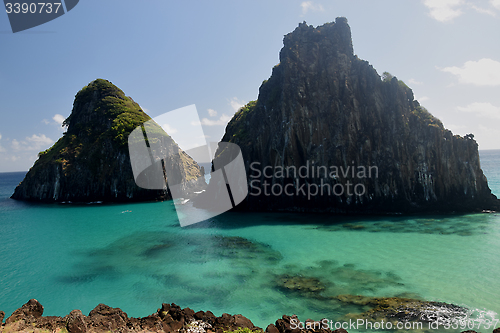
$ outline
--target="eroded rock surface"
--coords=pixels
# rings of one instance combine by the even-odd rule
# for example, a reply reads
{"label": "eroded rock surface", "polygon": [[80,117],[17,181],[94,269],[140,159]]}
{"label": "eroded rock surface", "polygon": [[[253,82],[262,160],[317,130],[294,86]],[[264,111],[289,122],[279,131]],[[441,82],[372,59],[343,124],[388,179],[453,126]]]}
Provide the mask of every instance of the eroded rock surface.
{"label": "eroded rock surface", "polygon": [[[97,201],[112,202],[156,200],[168,199],[170,195],[166,188],[151,190],[138,187],[134,179],[128,145],[129,134],[138,126],[151,119],[132,98],[128,97],[118,88],[110,82],[102,79],[97,79],[78,92],[75,98],[71,114],[63,123],[68,126],[67,131],[51,148],[39,153],[39,158],[16,189],[11,198],[22,200],[45,202],[93,202]],[[162,138],[165,155],[180,156],[171,167],[185,180],[186,186],[202,186],[200,167],[178,147],[171,137],[164,133],[158,125],[158,136]]]}
{"label": "eroded rock surface", "polygon": [[500,207],[498,199],[492,194],[480,166],[478,146],[472,135],[456,136],[415,100],[412,90],[403,82],[389,74],[382,78],[368,62],[360,59],[354,54],[350,29],[345,18],[338,18],[334,22],[315,27],[303,23],[284,37],[279,64],[274,67],[270,78],[261,85],[258,98],[238,111],[229,123],[222,141],[236,143],[241,147],[248,178],[249,195],[239,209],[267,211],[302,211],[368,214],[383,213],[440,212],[496,210]]}
{"label": "eroded rock surface", "polygon": [[[113,308],[103,304],[99,304],[86,316],[79,310],[74,310],[65,317],[43,317],[43,306],[36,300],[32,299],[17,310],[2,325],[0,319],[0,332],[67,333],[141,332],[194,333],[263,333],[263,329],[256,326],[247,318],[240,314],[232,315],[225,313],[218,317],[210,311],[195,311],[189,308],[183,309],[175,304],[164,303],[154,314],[141,318],[131,318],[119,308]],[[408,299],[386,298],[375,298],[347,295],[343,295],[338,297],[343,302],[370,306],[382,309],[378,312],[386,316],[396,309],[401,313],[405,310],[410,311],[424,310],[431,306],[462,312],[463,308],[443,303],[417,301]],[[284,315],[273,324],[268,325],[265,331],[267,333],[348,333],[344,328],[334,329],[328,328],[321,324],[323,320],[315,321],[308,319],[302,321],[296,316]],[[379,316],[373,316],[373,312],[367,312],[366,317],[373,320],[382,318]],[[496,328],[492,333],[498,333],[500,328]],[[475,331],[466,331],[472,333]]]}

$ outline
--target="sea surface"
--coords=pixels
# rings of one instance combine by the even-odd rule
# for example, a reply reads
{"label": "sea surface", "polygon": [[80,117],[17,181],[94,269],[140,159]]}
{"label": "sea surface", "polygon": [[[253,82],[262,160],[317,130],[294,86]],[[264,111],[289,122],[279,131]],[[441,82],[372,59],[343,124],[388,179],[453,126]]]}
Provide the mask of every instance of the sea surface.
{"label": "sea surface", "polygon": [[[337,302],[335,296],[345,294],[384,297],[403,296],[450,303],[468,308],[481,318],[499,318],[500,310],[500,214],[358,218],[346,218],[324,215],[308,215],[277,213],[227,213],[205,222],[184,228],[180,227],[172,202],[121,204],[33,204],[8,199],[26,173],[1,173],[0,178],[0,309],[8,315],[32,298],[36,298],[45,308],[44,315],[64,316],[74,309],[81,309],[85,315],[100,303],[120,308],[133,317],[144,316],[154,313],[163,302],[205,311],[210,310],[216,315],[241,313],[263,329],[285,314],[297,314],[301,320],[326,318],[339,321],[347,313],[359,313],[367,309]],[[493,192],[500,197],[500,150],[480,152],[482,168]],[[308,285],[298,289],[293,283]],[[318,294],[311,285],[322,290]]]}

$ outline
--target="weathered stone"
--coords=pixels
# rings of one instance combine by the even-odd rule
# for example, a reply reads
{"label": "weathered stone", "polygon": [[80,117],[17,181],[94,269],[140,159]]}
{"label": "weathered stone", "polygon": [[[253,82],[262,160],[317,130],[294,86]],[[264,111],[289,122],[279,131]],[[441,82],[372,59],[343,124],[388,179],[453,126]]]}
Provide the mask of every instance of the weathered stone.
{"label": "weathered stone", "polygon": [[10,317],[6,321],[6,325],[20,320],[24,320],[27,324],[35,321],[36,319],[41,317],[43,313],[44,309],[42,305],[35,299],[31,299],[25,304],[20,308],[14,311]]}
{"label": "weathered stone", "polygon": [[[249,195],[236,209],[264,211],[297,211],[370,214],[382,213],[436,212],[500,210],[499,201],[491,192],[480,166],[478,146],[472,135],[462,137],[454,135],[414,99],[412,90],[396,78],[383,80],[369,63],[358,58],[353,52],[350,29],[345,18],[338,18],[334,21],[315,28],[304,23],[284,37],[279,64],[273,68],[271,77],[261,85],[257,101],[251,102],[237,112],[227,126],[225,134],[221,141],[240,145],[248,178]],[[215,162],[227,159],[224,152],[219,151]],[[218,198],[211,191],[207,190],[205,197]],[[201,201],[194,201],[195,205],[201,207]]]}
{"label": "weathered stone", "polygon": [[66,326],[69,333],[86,333],[87,331],[86,317],[84,316],[80,310],[74,310],[72,311],[71,311],[67,318],[67,322]]}
{"label": "weathered stone", "polygon": [[[160,319],[157,314],[154,314],[149,316],[141,318],[137,321],[141,329],[147,330],[151,330],[160,329],[163,327]],[[135,320],[131,323],[135,322]]]}
{"label": "weathered stone", "polygon": [[[40,153],[38,159],[22,181],[16,188],[12,198],[22,200],[46,202],[93,202],[97,201],[112,202],[156,200],[168,199],[171,195],[165,189],[153,190],[141,188],[135,184],[128,144],[128,136],[136,127],[152,119],[143,112],[139,105],[110,82],[102,79],[97,79],[86,86],[76,95],[71,114],[63,124],[68,125],[67,132],[50,149]],[[162,140],[162,150],[155,158],[164,158],[178,154],[182,158],[170,160],[169,165],[181,177],[186,188],[200,188],[204,183],[199,166],[186,154],[182,151],[172,139],[158,127],[154,129]],[[149,167],[140,175],[146,177],[152,172]]]}
{"label": "weathered stone", "polygon": [[88,327],[91,327],[109,330],[113,331],[121,328],[125,327],[128,320],[127,314],[118,308],[113,308],[103,304],[100,304],[90,312],[88,318]]}
{"label": "weathered stone", "polygon": [[252,330],[256,328],[252,322],[247,318],[240,314],[237,314],[233,316],[233,325],[237,327],[246,328],[252,329]]}
{"label": "weathered stone", "polygon": [[268,333],[280,333],[280,332],[277,327],[273,324],[269,324],[266,329],[265,332]]}
{"label": "weathered stone", "polygon": [[5,312],[4,311],[0,311],[0,325],[1,325],[5,316]]}
{"label": "weathered stone", "polygon": [[278,329],[280,333],[299,333],[301,329],[297,328],[292,328],[291,321],[293,318],[294,322],[297,322],[298,324],[299,320],[296,315],[291,316],[283,315],[281,319],[277,320],[275,324],[276,328]]}
{"label": "weathered stone", "polygon": [[382,320],[394,322],[421,322],[425,323],[434,322],[438,320],[458,320],[467,314],[467,309],[456,305],[439,302],[426,301],[408,298],[392,297],[374,297],[355,295],[340,295],[336,298],[342,302],[358,305],[366,311],[362,313],[353,313],[345,315],[345,320],[352,320],[363,319],[369,321],[378,321]]}
{"label": "weathered stone", "polygon": [[195,319],[199,320],[204,319],[202,318],[206,315],[205,314],[203,311],[199,311],[195,313],[194,316]]}

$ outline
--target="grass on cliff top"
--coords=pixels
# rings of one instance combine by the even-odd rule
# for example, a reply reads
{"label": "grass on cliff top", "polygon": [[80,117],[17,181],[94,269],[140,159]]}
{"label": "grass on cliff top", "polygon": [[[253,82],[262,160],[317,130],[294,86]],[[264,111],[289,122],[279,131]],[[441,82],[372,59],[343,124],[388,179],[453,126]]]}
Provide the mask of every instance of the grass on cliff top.
{"label": "grass on cliff top", "polygon": [[[96,151],[101,149],[106,141],[111,140],[115,149],[125,150],[128,145],[128,136],[136,127],[151,119],[147,114],[143,112],[139,105],[110,82],[102,79],[97,79],[80,90],[76,95],[72,114],[62,124],[68,126],[68,131],[50,148],[38,154],[38,158],[33,168],[54,164],[62,164],[64,170],[76,158],[81,154],[91,159]],[[93,101],[95,103],[91,111],[97,115],[84,123],[78,118]]]}
{"label": "grass on cliff top", "polygon": [[444,130],[444,126],[440,120],[432,115],[427,109],[419,105],[416,109],[411,112],[413,114],[417,116],[418,118],[429,126],[436,127]]}
{"label": "grass on cliff top", "polygon": [[[67,132],[50,148],[39,153],[39,158],[33,166],[34,171],[55,164],[61,164],[64,172],[71,172],[71,167],[81,155],[93,173],[98,174],[102,163],[108,157],[103,149],[111,142],[114,151],[128,152],[128,141],[130,133],[135,129],[151,119],[132,98],[128,97],[118,88],[106,80],[97,79],[79,91],[76,95],[72,114],[62,123],[69,126]],[[181,162],[186,170],[188,180],[193,179],[199,176],[199,167],[184,152],[181,156]],[[148,131],[153,134],[147,139],[152,143],[165,137],[168,142],[173,141],[157,123],[153,122],[147,124]]]}
{"label": "grass on cliff top", "polygon": [[[151,119],[132,98],[128,97],[117,87],[107,80],[97,79],[80,90],[75,97],[74,108],[72,114],[62,123],[69,126],[68,132],[86,133],[91,137],[111,138],[118,146],[123,146],[127,145],[127,139],[129,134],[138,126]],[[92,111],[100,115],[93,121],[89,121],[83,124],[79,123],[75,124],[72,123],[79,114],[75,114],[88,107],[93,100],[96,102]],[[104,119],[112,121],[111,127],[100,133],[95,132],[102,129],[103,125],[100,121]],[[96,93],[101,98],[95,100]]]}
{"label": "grass on cliff top", "polygon": [[231,120],[228,124],[226,128],[226,133],[233,133],[232,137],[228,138],[230,142],[236,142],[234,141],[240,142],[248,138],[249,133],[248,132],[248,126],[245,124],[247,120],[248,115],[255,109],[257,102],[255,99],[255,101],[251,101],[237,111]]}

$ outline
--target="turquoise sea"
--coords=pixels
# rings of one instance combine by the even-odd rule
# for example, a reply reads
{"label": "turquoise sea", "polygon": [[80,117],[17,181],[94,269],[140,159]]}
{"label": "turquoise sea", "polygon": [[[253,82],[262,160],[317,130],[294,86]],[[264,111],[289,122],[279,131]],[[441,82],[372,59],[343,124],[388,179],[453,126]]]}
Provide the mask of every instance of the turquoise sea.
{"label": "turquoise sea", "polygon": [[[277,213],[227,213],[206,222],[183,228],[179,225],[172,202],[121,204],[31,204],[8,199],[15,187],[24,178],[24,173],[2,173],[0,177],[0,309],[9,314],[33,297],[45,306],[45,315],[64,316],[74,309],[80,309],[86,314],[99,303],[121,308],[133,317],[146,316],[155,312],[163,301],[198,310],[211,310],[215,315],[241,313],[263,328],[286,314],[297,314],[301,320],[327,318],[335,320],[349,312],[361,312],[366,310],[341,304],[330,297],[342,294],[384,297],[407,296],[456,304],[474,310],[477,316],[500,318],[500,214],[358,218]],[[500,197],[500,151],[480,151],[482,168],[494,193]],[[325,287],[320,297],[312,297],[307,292],[283,288],[283,280],[290,277],[310,278]]]}

